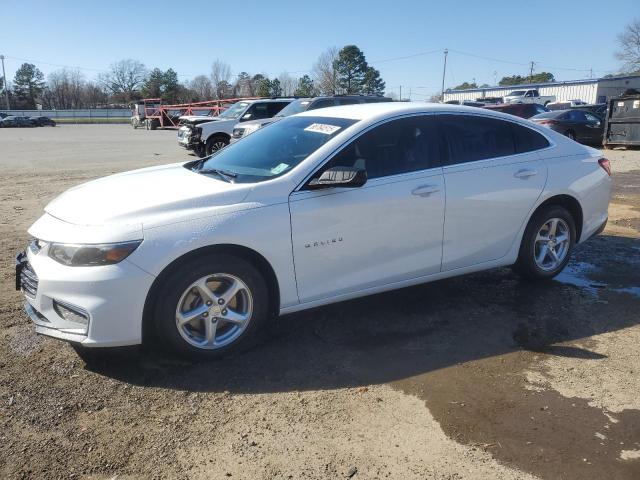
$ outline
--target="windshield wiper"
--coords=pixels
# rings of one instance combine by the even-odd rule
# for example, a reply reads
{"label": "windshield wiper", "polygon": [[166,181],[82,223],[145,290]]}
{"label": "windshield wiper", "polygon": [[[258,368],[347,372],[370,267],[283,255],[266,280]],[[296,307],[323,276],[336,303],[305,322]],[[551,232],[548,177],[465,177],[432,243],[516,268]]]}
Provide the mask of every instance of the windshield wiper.
{"label": "windshield wiper", "polygon": [[197,170],[197,173],[204,174],[215,174],[222,178],[226,181],[231,182],[231,179],[235,179],[238,175],[236,173],[220,169],[210,168],[204,169]]}

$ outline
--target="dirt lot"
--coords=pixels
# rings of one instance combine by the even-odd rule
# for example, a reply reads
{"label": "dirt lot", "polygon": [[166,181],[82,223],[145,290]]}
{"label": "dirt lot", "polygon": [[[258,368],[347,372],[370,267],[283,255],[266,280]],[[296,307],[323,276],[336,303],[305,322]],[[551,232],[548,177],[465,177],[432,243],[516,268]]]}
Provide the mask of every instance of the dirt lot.
{"label": "dirt lot", "polygon": [[214,363],[193,364],[130,352],[88,368],[66,344],[36,336],[21,309],[21,295],[13,290],[13,255],[27,243],[27,229],[50,199],[68,187],[107,173],[190,158],[176,145],[175,132],[134,130],[124,126],[65,126],[53,128],[0,130],[0,262],[0,478],[260,478],[547,479],[639,479],[640,471],[640,151],[606,151],[613,163],[615,188],[608,227],[602,235],[577,248],[568,268],[557,281],[534,285],[521,282],[508,268],[424,285],[279,318],[269,342],[244,355]]}

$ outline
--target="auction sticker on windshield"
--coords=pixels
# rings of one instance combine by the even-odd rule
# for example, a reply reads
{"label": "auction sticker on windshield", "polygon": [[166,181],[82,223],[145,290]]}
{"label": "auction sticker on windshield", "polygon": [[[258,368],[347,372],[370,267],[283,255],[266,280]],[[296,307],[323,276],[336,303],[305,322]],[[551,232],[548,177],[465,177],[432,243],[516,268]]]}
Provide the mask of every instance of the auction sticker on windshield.
{"label": "auction sticker on windshield", "polygon": [[271,173],[275,174],[275,175],[279,174],[288,168],[289,165],[285,163],[281,163],[275,167],[271,169]]}
{"label": "auction sticker on windshield", "polygon": [[330,135],[337,131],[342,127],[328,124],[314,123],[303,129],[306,131],[321,133],[325,134]]}

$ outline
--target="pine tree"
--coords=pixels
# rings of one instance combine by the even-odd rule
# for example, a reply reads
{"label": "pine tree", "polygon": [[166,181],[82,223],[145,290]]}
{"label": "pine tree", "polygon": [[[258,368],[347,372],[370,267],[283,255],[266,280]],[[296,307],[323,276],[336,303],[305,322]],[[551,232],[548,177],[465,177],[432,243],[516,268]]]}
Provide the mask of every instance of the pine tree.
{"label": "pine tree", "polygon": [[356,45],[347,45],[341,49],[335,62],[335,68],[338,74],[338,83],[341,88],[347,94],[362,93],[364,79],[368,66],[363,52]]}
{"label": "pine tree", "polygon": [[17,100],[18,105],[22,108],[35,108],[37,99],[39,101],[45,88],[44,75],[35,65],[24,62],[16,72],[13,83],[13,93]]}
{"label": "pine tree", "polygon": [[298,80],[298,84],[296,89],[294,93],[295,96],[304,97],[310,97],[314,95],[315,91],[315,87],[313,81],[309,76],[305,74],[305,75]]}
{"label": "pine tree", "polygon": [[372,67],[368,67],[365,74],[363,81],[363,87],[362,92],[371,95],[382,95],[384,92],[386,84],[385,83],[380,76],[380,72],[376,69]]}

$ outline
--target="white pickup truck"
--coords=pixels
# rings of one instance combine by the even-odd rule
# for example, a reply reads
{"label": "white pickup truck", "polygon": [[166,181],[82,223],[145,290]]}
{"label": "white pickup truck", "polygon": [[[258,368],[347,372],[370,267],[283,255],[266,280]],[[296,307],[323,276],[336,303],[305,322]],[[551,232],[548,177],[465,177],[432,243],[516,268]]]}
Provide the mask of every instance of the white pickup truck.
{"label": "white pickup truck", "polygon": [[556,96],[541,96],[537,89],[530,89],[526,90],[517,90],[513,91],[503,98],[505,103],[514,104],[533,103],[542,105],[546,106],[547,104],[556,100]]}

